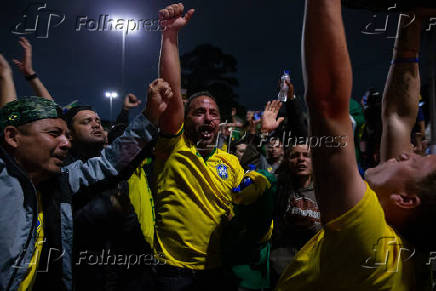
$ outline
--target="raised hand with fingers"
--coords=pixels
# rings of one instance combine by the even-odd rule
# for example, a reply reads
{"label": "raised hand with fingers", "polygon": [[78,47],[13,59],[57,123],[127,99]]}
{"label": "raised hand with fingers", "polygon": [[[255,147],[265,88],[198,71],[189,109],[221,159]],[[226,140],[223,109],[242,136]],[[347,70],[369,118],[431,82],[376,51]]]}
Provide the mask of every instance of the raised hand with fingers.
{"label": "raised hand with fingers", "polygon": [[159,78],[150,83],[148,89],[147,97],[147,101],[145,109],[144,108],[143,113],[147,118],[148,120],[158,127],[160,126],[160,118],[163,112],[165,112],[168,106],[168,104],[173,96],[173,91],[168,83],[163,80]]}
{"label": "raised hand with fingers", "polygon": [[188,23],[194,13],[195,10],[193,9],[188,10],[184,16],[183,14],[184,10],[184,6],[181,2],[177,4],[173,4],[166,7],[167,8],[159,10],[159,19],[161,22],[161,26],[164,27],[164,32],[177,32]]}
{"label": "raised hand with fingers", "polygon": [[133,93],[129,93],[125,96],[123,104],[123,109],[127,111],[131,109],[137,108],[141,103],[141,99],[140,101]]}
{"label": "raised hand with fingers", "polygon": [[281,123],[283,122],[284,118],[284,117],[277,118],[280,109],[283,103],[278,100],[274,100],[272,101],[268,101],[265,107],[265,110],[262,117],[262,133],[269,133],[278,128]]}
{"label": "raised hand with fingers", "polygon": [[28,40],[24,37],[20,37],[18,43],[19,41],[20,46],[24,49],[24,56],[22,60],[14,59],[13,60],[14,63],[23,74],[27,77],[32,75],[36,73],[33,69],[32,64],[32,46]]}
{"label": "raised hand with fingers", "polygon": [[22,60],[13,59],[13,62],[23,74],[29,82],[30,85],[34,91],[36,96],[39,96],[53,101],[53,98],[47,89],[36,74],[33,68],[32,61],[32,46],[28,40],[24,37],[20,37],[19,43],[24,50],[24,56]]}

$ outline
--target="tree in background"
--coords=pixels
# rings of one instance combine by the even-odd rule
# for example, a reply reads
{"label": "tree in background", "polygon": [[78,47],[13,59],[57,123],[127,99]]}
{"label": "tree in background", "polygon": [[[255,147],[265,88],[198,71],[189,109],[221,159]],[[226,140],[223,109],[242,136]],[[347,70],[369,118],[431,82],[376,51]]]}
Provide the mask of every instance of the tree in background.
{"label": "tree in background", "polygon": [[181,56],[182,78],[182,87],[187,89],[187,96],[200,91],[209,91],[216,99],[221,111],[221,120],[231,122],[231,112],[233,107],[238,108],[238,115],[245,110],[237,103],[238,96],[233,90],[238,87],[239,82],[233,75],[237,70],[237,61],[233,55],[223,53],[221,49],[208,44],[203,44],[198,46],[192,51]]}

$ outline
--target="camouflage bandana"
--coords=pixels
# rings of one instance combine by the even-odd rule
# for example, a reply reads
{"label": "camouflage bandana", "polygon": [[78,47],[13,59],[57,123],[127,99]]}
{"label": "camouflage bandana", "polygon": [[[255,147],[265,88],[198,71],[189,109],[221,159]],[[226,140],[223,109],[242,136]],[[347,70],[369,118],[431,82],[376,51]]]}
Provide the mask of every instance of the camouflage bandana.
{"label": "camouflage bandana", "polygon": [[25,97],[21,99],[10,102],[0,109],[0,127],[4,128],[8,126],[13,126],[17,127],[28,123],[42,119],[51,118],[62,118],[62,110],[54,101],[39,97],[31,96],[33,97]]}

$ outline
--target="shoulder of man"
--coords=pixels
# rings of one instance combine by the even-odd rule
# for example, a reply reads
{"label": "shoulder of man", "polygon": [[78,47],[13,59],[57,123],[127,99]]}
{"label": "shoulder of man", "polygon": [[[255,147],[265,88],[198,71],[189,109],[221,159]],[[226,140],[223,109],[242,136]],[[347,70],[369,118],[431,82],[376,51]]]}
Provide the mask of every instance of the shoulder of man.
{"label": "shoulder of man", "polygon": [[218,148],[217,149],[217,155],[224,160],[233,168],[239,170],[237,171],[242,170],[243,172],[243,168],[240,163],[238,157],[237,157],[234,155],[222,150]]}

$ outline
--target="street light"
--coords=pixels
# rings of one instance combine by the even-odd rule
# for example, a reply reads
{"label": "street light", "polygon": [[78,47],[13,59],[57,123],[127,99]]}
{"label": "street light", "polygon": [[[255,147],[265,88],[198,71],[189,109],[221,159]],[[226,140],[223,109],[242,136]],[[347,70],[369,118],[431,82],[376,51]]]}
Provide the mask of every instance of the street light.
{"label": "street light", "polygon": [[118,97],[118,93],[113,91],[109,92],[108,90],[106,93],[105,91],[105,96],[110,99],[110,120],[112,123],[112,99],[114,99]]}
{"label": "street light", "polygon": [[129,16],[112,16],[112,20],[113,19],[115,24],[116,24],[120,21],[118,20],[122,20],[123,23],[127,22],[128,26],[126,27],[123,25],[121,29],[114,29],[114,31],[121,31],[122,35],[122,41],[121,62],[121,86],[122,90],[124,90],[125,80],[125,74],[126,52],[126,48],[127,34],[131,34],[137,32],[139,28],[136,28],[136,23],[135,25],[135,29],[131,29],[129,26],[130,26],[130,22],[127,21],[131,19],[133,20],[136,18]]}

